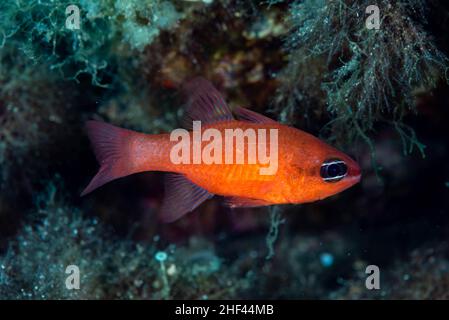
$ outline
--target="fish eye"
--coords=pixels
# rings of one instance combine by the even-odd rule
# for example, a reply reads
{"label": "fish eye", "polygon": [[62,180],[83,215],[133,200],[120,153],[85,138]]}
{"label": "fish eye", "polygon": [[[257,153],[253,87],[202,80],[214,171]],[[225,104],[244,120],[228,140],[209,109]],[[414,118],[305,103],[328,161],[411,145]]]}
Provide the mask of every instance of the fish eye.
{"label": "fish eye", "polygon": [[338,159],[330,159],[325,161],[324,161],[322,165],[321,164],[320,174],[322,178],[325,182],[335,182],[339,181],[344,178],[347,174],[347,167],[346,163],[342,160]]}

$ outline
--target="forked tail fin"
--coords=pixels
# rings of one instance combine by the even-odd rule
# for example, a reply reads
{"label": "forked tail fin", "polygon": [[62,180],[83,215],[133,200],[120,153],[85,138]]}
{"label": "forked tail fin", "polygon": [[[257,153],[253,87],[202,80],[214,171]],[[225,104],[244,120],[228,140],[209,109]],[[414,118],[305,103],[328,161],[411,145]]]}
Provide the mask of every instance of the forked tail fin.
{"label": "forked tail fin", "polygon": [[133,164],[131,150],[131,142],[135,135],[139,135],[139,133],[130,130],[124,129],[99,121],[88,121],[86,124],[87,132],[97,159],[101,167],[98,172],[81,194],[81,197],[91,192],[97,188],[115,179],[126,176],[139,171]]}

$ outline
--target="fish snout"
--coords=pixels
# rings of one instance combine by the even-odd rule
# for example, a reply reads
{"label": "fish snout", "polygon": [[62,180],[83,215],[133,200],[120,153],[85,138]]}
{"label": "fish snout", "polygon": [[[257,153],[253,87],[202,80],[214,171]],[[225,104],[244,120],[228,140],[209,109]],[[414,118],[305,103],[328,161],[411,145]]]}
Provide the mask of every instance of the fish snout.
{"label": "fish snout", "polygon": [[360,182],[361,178],[361,171],[360,167],[355,161],[351,159],[351,162],[348,169],[348,177],[353,184]]}

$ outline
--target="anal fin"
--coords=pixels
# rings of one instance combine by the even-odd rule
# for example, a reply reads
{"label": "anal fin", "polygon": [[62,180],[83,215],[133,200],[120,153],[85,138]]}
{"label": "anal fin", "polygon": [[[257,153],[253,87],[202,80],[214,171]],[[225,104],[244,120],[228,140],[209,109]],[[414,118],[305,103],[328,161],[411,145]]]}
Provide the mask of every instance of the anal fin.
{"label": "anal fin", "polygon": [[171,173],[165,177],[165,195],[160,214],[160,219],[165,223],[174,222],[186,214],[192,211],[205,201],[213,196],[213,194],[190,181],[184,175]]}

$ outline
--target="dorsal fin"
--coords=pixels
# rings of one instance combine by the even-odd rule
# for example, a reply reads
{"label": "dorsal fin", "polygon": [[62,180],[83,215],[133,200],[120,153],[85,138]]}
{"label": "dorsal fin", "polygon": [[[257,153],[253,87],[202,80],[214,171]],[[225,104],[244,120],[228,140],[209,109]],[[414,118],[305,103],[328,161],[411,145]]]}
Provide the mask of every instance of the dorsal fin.
{"label": "dorsal fin", "polygon": [[186,214],[192,211],[202,203],[213,196],[211,193],[190,181],[184,176],[180,174],[168,173],[165,179],[165,198],[164,198],[160,213],[160,218],[162,221],[167,223],[172,222],[180,218]]}
{"label": "dorsal fin", "polygon": [[188,129],[192,129],[192,121],[199,120],[206,124],[234,119],[231,110],[220,93],[218,91],[211,83],[203,78],[199,77],[193,79],[185,84],[182,91],[187,98],[187,104],[182,122],[183,126]]}
{"label": "dorsal fin", "polygon": [[258,113],[242,107],[239,107],[234,110],[234,114],[236,115],[237,119],[250,122],[257,123],[278,123],[278,122],[272,119]]}

